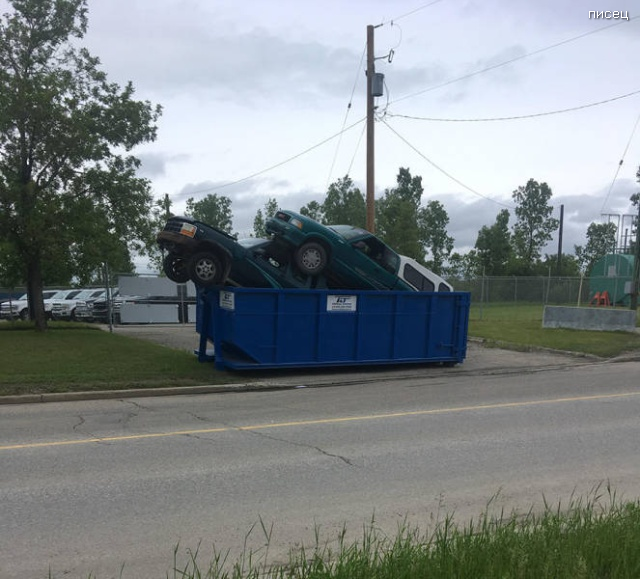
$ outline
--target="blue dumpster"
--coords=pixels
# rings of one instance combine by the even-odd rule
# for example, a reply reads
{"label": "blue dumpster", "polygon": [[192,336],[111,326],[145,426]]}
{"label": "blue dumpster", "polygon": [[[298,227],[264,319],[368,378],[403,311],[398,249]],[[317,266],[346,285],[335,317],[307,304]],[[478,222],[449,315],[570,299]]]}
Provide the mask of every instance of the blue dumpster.
{"label": "blue dumpster", "polygon": [[470,300],[468,292],[428,292],[223,288],[200,291],[198,300],[196,329],[200,334],[200,359],[204,359],[206,342],[213,341],[216,367],[220,369],[246,369],[439,362],[446,363],[460,363],[465,359]]}

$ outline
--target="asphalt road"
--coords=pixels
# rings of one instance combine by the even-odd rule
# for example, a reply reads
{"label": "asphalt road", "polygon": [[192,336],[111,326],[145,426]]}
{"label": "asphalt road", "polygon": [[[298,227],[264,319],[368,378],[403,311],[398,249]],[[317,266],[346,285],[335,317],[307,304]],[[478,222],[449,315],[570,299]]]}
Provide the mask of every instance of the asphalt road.
{"label": "asphalt road", "polygon": [[50,568],[53,578],[120,577],[124,579],[172,576],[173,548],[179,544],[179,560],[184,561],[186,549],[200,546],[202,566],[211,555],[211,545],[237,553],[245,543],[256,549],[265,545],[260,520],[272,531],[269,560],[284,561],[289,548],[312,543],[317,529],[323,541],[335,539],[344,524],[355,537],[374,516],[376,526],[393,535],[404,519],[425,529],[452,511],[460,522],[482,512],[489,501],[494,510],[540,506],[543,494],[551,504],[608,483],[625,498],[638,498],[640,419],[639,361],[605,363],[555,355],[550,363],[469,371],[464,364],[448,373],[432,368],[379,373],[333,384],[299,380],[299,388],[206,395],[0,406],[0,578],[46,578]]}

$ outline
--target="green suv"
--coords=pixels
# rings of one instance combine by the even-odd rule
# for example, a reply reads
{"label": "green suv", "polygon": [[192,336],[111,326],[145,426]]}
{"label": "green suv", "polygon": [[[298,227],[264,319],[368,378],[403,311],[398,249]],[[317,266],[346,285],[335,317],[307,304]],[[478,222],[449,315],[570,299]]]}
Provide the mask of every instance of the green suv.
{"label": "green suv", "polygon": [[329,287],[340,287],[352,289],[393,290],[419,290],[400,276],[402,257],[368,231],[348,225],[337,225],[325,226],[312,219],[294,212],[281,210],[266,221],[266,231],[273,236],[276,242],[288,245],[295,265],[302,273],[311,276],[324,275],[329,281]]}

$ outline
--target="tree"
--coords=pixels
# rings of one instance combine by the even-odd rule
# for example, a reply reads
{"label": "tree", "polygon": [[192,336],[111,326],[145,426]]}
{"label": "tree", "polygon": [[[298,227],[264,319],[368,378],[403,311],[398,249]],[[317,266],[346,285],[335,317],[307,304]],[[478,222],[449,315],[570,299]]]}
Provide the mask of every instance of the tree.
{"label": "tree", "polygon": [[449,257],[445,272],[450,281],[455,280],[463,281],[468,280],[475,279],[481,271],[481,266],[477,250],[471,250],[463,255],[457,252],[452,253]]}
{"label": "tree", "polygon": [[617,227],[614,222],[602,223],[598,223],[592,222],[589,226],[586,233],[587,242],[585,246],[574,246],[574,251],[576,256],[580,271],[588,276],[595,262],[604,256],[615,251],[617,231]]}
{"label": "tree", "polygon": [[520,187],[514,191],[512,196],[516,204],[515,212],[517,220],[513,228],[513,242],[514,252],[523,273],[528,274],[532,271],[536,263],[540,259],[542,247],[552,238],[552,232],[558,228],[559,223],[557,219],[551,217],[554,208],[548,204],[553,192],[546,183],[539,183],[531,178],[524,187]]}
{"label": "tree", "polygon": [[357,227],[364,228],[366,224],[366,205],[364,197],[359,189],[354,186],[353,182],[347,174],[344,178],[339,179],[330,185],[326,196],[322,206],[323,222],[329,224],[347,224]]}
{"label": "tree", "polygon": [[560,262],[560,266],[558,269],[558,253],[550,255],[545,255],[544,258],[540,264],[538,275],[549,275],[549,271],[553,272],[555,276],[580,277],[580,266],[576,256],[568,254],[562,254]]}
{"label": "tree", "polygon": [[504,209],[499,212],[494,224],[490,227],[484,226],[479,231],[475,245],[481,270],[485,275],[496,276],[506,275],[507,271],[507,267],[512,253],[511,236],[508,226],[510,215],[508,210]]}
{"label": "tree", "polygon": [[10,252],[18,258],[18,276],[27,283],[30,314],[40,331],[47,327],[41,291],[45,282],[51,282],[49,266],[55,265],[59,273],[85,275],[105,261],[119,262],[118,267],[131,266],[130,252],[140,248],[149,234],[149,211],[152,201],[148,180],[135,177],[140,162],[128,153],[138,144],[154,140],[161,107],[133,99],[134,89],[130,82],[123,88],[107,81],[106,74],[99,69],[99,61],[77,45],[87,30],[87,0],[8,0],[14,10],[0,18],[0,230]]}
{"label": "tree", "polygon": [[320,223],[324,223],[324,218],[322,206],[320,203],[314,200],[310,202],[306,205],[300,208],[300,214],[304,215]]}
{"label": "tree", "polygon": [[438,274],[442,274],[444,269],[444,265],[451,254],[454,244],[454,239],[447,234],[447,226],[449,222],[449,217],[443,205],[438,201],[429,201],[426,207],[420,211],[421,239],[422,243],[426,245],[432,258],[426,260],[427,267]]}
{"label": "tree", "polygon": [[415,259],[424,264],[425,252],[425,244],[421,208],[421,198],[423,193],[422,180],[420,176],[412,177],[408,168],[400,168],[397,177],[397,187],[390,189],[386,189],[383,198],[376,200],[376,232],[379,237],[399,253]]}
{"label": "tree", "polygon": [[186,214],[202,222],[231,234],[232,228],[232,220],[231,201],[228,197],[215,194],[209,194],[203,199],[197,202],[192,198],[188,198],[186,206]]}
{"label": "tree", "polygon": [[278,204],[276,198],[269,198],[264,207],[264,216],[262,210],[258,209],[257,213],[254,219],[254,236],[258,238],[264,238],[268,236],[265,228],[266,223],[265,216],[270,217],[274,215],[278,210]]}

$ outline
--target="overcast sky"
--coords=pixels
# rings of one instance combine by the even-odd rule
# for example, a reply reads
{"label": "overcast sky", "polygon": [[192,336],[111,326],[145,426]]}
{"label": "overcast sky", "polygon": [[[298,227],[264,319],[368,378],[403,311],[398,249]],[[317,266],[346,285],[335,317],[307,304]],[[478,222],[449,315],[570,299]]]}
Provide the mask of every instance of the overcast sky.
{"label": "overcast sky", "polygon": [[[366,110],[364,50],[367,24],[375,25],[376,71],[385,74],[385,96],[376,100],[380,119],[376,124],[376,196],[394,185],[399,166],[423,177],[424,201],[440,200],[450,217],[449,231],[459,252],[473,247],[480,227],[493,224],[500,209],[509,208],[514,222],[512,191],[532,178],[550,185],[557,218],[562,203],[565,211],[564,252],[572,252],[574,244],[584,244],[586,227],[604,214],[630,215],[629,196],[640,189],[634,177],[640,163],[640,8],[639,0],[438,0],[89,0],[89,30],[84,42],[114,82],[133,81],[138,97],[164,106],[156,142],[135,150],[158,198],[168,192],[179,214],[190,196],[197,200],[212,192],[232,198],[234,230],[244,237],[251,232],[254,215],[273,196],[281,207],[296,210],[313,199],[321,202],[329,183],[348,173],[364,193],[366,172],[364,126]],[[611,99],[618,100],[574,111],[515,120],[476,122],[433,121],[419,119],[479,119],[535,115],[579,107]],[[589,18],[589,11],[626,10],[631,20]],[[289,162],[284,162],[352,126],[347,132]],[[545,251],[557,253],[557,239]],[[385,58],[393,50],[392,63]]]}

